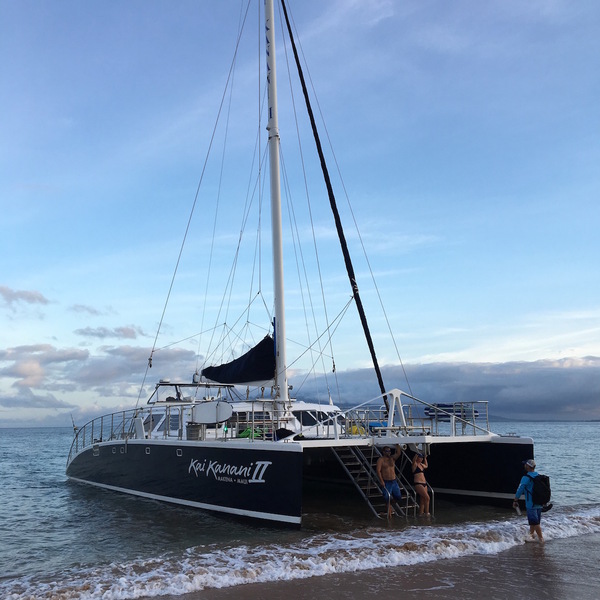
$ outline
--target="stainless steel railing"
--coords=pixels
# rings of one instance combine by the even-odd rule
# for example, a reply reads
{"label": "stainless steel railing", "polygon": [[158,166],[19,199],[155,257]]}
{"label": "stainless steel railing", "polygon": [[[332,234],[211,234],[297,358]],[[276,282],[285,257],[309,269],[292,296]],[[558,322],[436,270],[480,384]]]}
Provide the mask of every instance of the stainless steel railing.
{"label": "stainless steel railing", "polygon": [[[275,440],[275,432],[289,423],[289,414],[284,407],[271,400],[256,400],[246,403],[245,410],[239,409],[223,424],[203,425],[193,423],[193,409],[196,403],[164,403],[112,413],[95,418],[77,430],[69,452],[68,463],[80,452],[87,447],[101,442],[152,437],[156,438],[201,440],[208,438],[225,440],[244,437],[254,440]],[[391,400],[389,409],[382,405],[382,395],[348,410],[340,412],[328,413],[313,411],[311,425],[301,425],[294,433],[316,438],[335,439],[387,437],[391,434],[397,436],[415,436],[419,435],[452,436],[489,434],[489,426],[487,402],[483,401],[430,404],[397,389],[386,394]]]}

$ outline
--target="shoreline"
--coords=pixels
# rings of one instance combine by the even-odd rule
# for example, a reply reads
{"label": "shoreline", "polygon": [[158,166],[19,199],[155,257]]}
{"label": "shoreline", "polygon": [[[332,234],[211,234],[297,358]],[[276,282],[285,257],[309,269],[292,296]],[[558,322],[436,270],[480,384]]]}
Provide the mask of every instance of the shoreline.
{"label": "shoreline", "polygon": [[426,562],[415,565],[318,576],[301,579],[263,583],[253,583],[217,589],[213,588],[185,594],[161,596],[164,600],[268,600],[289,597],[299,600],[312,600],[316,597],[339,598],[346,600],[378,599],[389,595],[407,600],[422,600],[423,595],[432,600],[455,598],[478,600],[482,598],[503,600],[512,597],[528,600],[543,598],[558,600],[571,597],[581,600],[596,600],[600,595],[600,573],[597,568],[600,552],[600,533],[554,540],[550,539],[544,544],[524,544],[496,554],[482,554]]}

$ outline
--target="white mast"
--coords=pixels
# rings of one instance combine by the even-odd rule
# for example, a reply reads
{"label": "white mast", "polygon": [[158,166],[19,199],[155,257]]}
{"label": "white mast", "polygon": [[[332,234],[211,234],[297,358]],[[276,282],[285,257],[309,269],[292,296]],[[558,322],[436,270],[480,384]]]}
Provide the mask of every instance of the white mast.
{"label": "white mast", "polygon": [[284,283],[282,237],[280,176],[279,153],[280,142],[278,124],[276,78],[276,69],[273,0],[265,0],[266,53],[267,58],[268,106],[268,123],[267,127],[269,139],[270,179],[271,209],[273,258],[275,324],[274,328],[276,355],[276,374],[275,378],[276,396],[282,401],[287,404],[289,400],[287,374],[285,321],[284,310]]}

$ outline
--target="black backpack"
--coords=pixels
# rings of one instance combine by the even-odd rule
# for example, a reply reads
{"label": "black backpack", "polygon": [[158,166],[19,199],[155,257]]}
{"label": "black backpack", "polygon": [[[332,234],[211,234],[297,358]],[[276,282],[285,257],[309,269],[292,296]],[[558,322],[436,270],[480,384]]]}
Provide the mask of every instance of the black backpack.
{"label": "black backpack", "polygon": [[534,477],[528,474],[527,475],[533,482],[532,500],[534,505],[539,505],[544,506],[550,501],[551,495],[551,490],[549,476],[540,474]]}

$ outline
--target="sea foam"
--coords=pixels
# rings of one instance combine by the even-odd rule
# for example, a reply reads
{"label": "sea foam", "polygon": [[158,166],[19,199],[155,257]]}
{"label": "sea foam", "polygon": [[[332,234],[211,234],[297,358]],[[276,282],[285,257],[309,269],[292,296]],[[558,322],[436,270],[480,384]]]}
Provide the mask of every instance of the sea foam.
{"label": "sea foam", "polygon": [[[120,600],[167,595],[179,595],[209,588],[219,588],[254,583],[298,579],[387,567],[395,567],[480,554],[494,555],[522,543],[528,528],[524,517],[438,527],[435,522],[398,529],[372,527],[348,533],[317,533],[297,543],[230,546],[226,548],[203,546],[191,547],[178,556],[171,554],[148,559],[103,565],[92,568],[72,569],[52,577],[25,577],[0,582],[0,596],[9,600],[51,599],[56,600]],[[593,505],[577,509],[556,509],[544,515],[543,528],[546,541],[600,532],[600,506]]]}

